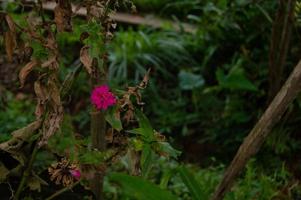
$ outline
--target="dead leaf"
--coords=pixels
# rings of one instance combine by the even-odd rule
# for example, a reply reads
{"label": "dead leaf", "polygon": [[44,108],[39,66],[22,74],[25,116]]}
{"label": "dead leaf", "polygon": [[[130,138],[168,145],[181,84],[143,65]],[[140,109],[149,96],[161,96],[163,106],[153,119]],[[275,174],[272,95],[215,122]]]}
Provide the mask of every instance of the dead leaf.
{"label": "dead leaf", "polygon": [[40,81],[36,81],[34,84],[34,90],[37,97],[39,99],[44,102],[46,102],[48,100],[48,96],[46,87],[42,85]]}
{"label": "dead leaf", "polygon": [[40,81],[36,81],[34,84],[34,90],[37,97],[37,102],[38,100],[36,107],[35,114],[37,119],[40,119],[42,116],[44,112],[45,108],[46,101],[47,101],[49,97],[46,87],[42,85]]}
{"label": "dead leaf", "polygon": [[88,73],[89,74],[91,75],[92,73],[93,59],[90,57],[89,52],[89,48],[88,46],[84,46],[84,48],[83,46],[80,52],[80,60],[84,66]]}
{"label": "dead leaf", "polygon": [[4,34],[5,43],[5,47],[7,56],[9,62],[12,62],[13,58],[13,54],[15,49],[17,45],[16,38],[16,29],[15,24],[10,16],[6,14],[5,16],[5,20],[8,26],[8,32],[7,30]]}
{"label": "dead leaf", "polygon": [[16,28],[15,23],[14,23],[12,18],[8,15],[6,15],[5,18],[8,25],[10,31],[14,33],[16,33]]}
{"label": "dead leaf", "polygon": [[70,32],[72,31],[72,22],[71,24],[72,9],[71,4],[69,0],[58,0],[58,4],[56,6],[54,10],[55,18],[54,20],[56,24],[58,31],[61,32],[65,31]]}
{"label": "dead leaf", "polygon": [[34,68],[34,67],[38,65],[38,62],[35,60],[33,60],[28,63],[20,70],[19,77],[21,88],[24,87],[24,86],[26,79],[29,74]]}
{"label": "dead leaf", "polygon": [[13,56],[14,50],[16,47],[16,35],[11,31],[7,31],[7,33],[6,31],[4,35],[5,43],[5,48],[7,56],[8,61],[11,62],[13,61]]}
{"label": "dead leaf", "polygon": [[29,140],[41,126],[41,121],[39,120],[32,123],[27,126],[13,132],[12,134],[13,138],[5,142],[0,144],[0,149],[9,153],[15,152],[16,151],[22,147],[23,143]]}
{"label": "dead leaf", "polygon": [[41,67],[44,68],[48,67],[52,69],[55,68],[56,70],[57,67],[52,67],[50,66],[57,65],[55,66],[59,65],[57,64],[57,60],[56,56],[52,56],[54,57],[51,57],[46,61],[41,64]]}
{"label": "dead leaf", "polygon": [[58,131],[60,127],[60,125],[63,119],[63,107],[61,106],[59,106],[49,113],[48,117],[44,122],[44,124],[42,132],[42,137],[38,144],[39,146],[40,147],[46,144],[47,144],[48,141],[50,137]]}
{"label": "dead leaf", "polygon": [[55,80],[50,80],[48,83],[48,88],[50,89],[48,89],[50,97],[54,104],[53,107],[60,107],[61,105],[60,91],[58,87],[57,88],[57,84],[53,81]]}

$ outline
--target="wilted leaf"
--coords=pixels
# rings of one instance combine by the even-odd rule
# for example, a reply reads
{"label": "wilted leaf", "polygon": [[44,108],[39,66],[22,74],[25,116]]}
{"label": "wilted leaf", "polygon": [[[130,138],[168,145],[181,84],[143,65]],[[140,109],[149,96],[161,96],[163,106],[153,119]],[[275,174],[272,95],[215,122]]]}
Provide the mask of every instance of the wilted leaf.
{"label": "wilted leaf", "polygon": [[13,137],[9,140],[5,142],[0,144],[0,149],[8,153],[23,166],[25,165],[26,161],[28,158],[24,153],[24,152],[20,150],[24,145],[25,142],[29,142],[29,141],[31,138],[37,131],[40,127],[41,125],[41,121],[35,121],[27,126],[18,130],[14,131],[12,134]]}
{"label": "wilted leaf", "polygon": [[8,25],[9,30],[5,32],[4,36],[5,42],[5,47],[7,55],[8,61],[11,62],[12,62],[14,50],[15,49],[17,45],[16,38],[16,30],[15,25],[12,19],[8,14],[7,16],[6,14],[5,19]]}
{"label": "wilted leaf", "polygon": [[9,173],[9,171],[1,161],[0,163],[0,183],[4,181],[7,177],[7,176]]}
{"label": "wilted leaf", "polygon": [[44,113],[44,109],[45,103],[48,98],[47,89],[39,82],[41,81],[36,81],[34,84],[34,90],[36,94],[38,102],[36,106],[35,114],[37,118],[37,119],[41,118],[42,114]]}
{"label": "wilted leaf", "polygon": [[9,152],[15,151],[21,147],[24,142],[29,140],[31,136],[35,133],[37,129],[39,129],[41,125],[41,121],[36,121],[32,123],[25,127],[15,131],[12,134],[13,138],[10,139],[10,140],[0,144],[0,149],[4,151]]}
{"label": "wilted leaf", "polygon": [[156,185],[142,178],[134,176],[130,176],[125,174],[119,173],[110,173],[108,177],[110,181],[112,181],[118,183],[122,188],[124,193],[129,196],[135,199],[144,200],[177,200],[177,197],[173,195],[168,191],[162,189]]}
{"label": "wilted leaf", "polygon": [[92,74],[92,69],[93,59],[90,57],[89,52],[89,48],[88,46],[84,46],[84,48],[83,46],[80,52],[80,59],[85,68],[89,74]]}
{"label": "wilted leaf", "polygon": [[52,56],[54,57],[51,57],[46,61],[41,64],[41,67],[44,68],[48,67],[52,69],[57,69],[59,65],[57,61],[57,57],[56,56]]}
{"label": "wilted leaf", "polygon": [[147,73],[145,74],[143,79],[139,85],[139,87],[143,89],[146,88],[149,81],[149,78],[151,69],[148,69]]}
{"label": "wilted leaf", "polygon": [[26,79],[29,74],[34,68],[36,65],[37,67],[38,62],[35,60],[33,60],[31,61],[24,66],[19,73],[19,77],[21,88],[24,86]]}
{"label": "wilted leaf", "polygon": [[46,101],[48,99],[47,88],[46,90],[45,86],[42,85],[40,81],[36,81],[34,84],[34,89],[35,93],[39,100],[40,99],[42,101]]}
{"label": "wilted leaf", "polygon": [[50,80],[48,83],[48,88],[49,88],[48,90],[50,94],[49,94],[51,99],[54,103],[53,107],[54,105],[54,107],[57,106],[61,106],[60,90],[59,89],[57,86],[57,84],[53,81],[55,80]]}
{"label": "wilted leaf", "polygon": [[13,31],[11,32],[16,33],[16,28],[15,23],[14,23],[12,18],[8,15],[6,13],[5,19],[8,25],[10,31]]}
{"label": "wilted leaf", "polygon": [[71,4],[69,0],[58,0],[58,4],[56,6],[54,10],[55,19],[54,20],[56,24],[57,28],[59,32],[68,31],[68,32],[72,31],[72,26],[71,22],[72,10]]}
{"label": "wilted leaf", "polygon": [[5,42],[5,46],[7,57],[9,62],[12,62],[13,58],[14,49],[16,48],[16,38],[15,34],[11,31],[6,31],[8,32],[5,32],[4,36]]}
{"label": "wilted leaf", "polygon": [[59,107],[55,108],[55,111],[50,112],[47,119],[44,122],[44,124],[42,132],[42,137],[38,144],[40,147],[46,144],[51,136],[57,132],[57,131],[60,127],[60,125],[63,119],[63,109],[60,105]]}

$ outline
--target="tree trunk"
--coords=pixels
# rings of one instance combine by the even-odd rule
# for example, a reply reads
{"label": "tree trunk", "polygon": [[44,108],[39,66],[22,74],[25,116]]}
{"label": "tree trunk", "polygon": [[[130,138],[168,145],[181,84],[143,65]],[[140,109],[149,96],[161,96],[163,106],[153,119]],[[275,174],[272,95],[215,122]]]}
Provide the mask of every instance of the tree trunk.
{"label": "tree trunk", "polygon": [[297,96],[301,89],[301,59],[291,74],[282,88],[278,93],[255,126],[253,128],[240,147],[230,165],[227,169],[211,200],[221,200],[224,196],[227,191],[231,189],[236,177],[238,176],[245,166],[247,162],[253,155],[257,153],[268,135],[276,124],[279,121],[290,104]]}
{"label": "tree trunk", "polygon": [[273,24],[271,40],[270,48],[269,63],[269,84],[268,99],[268,103],[270,103],[280,89],[284,79],[284,67],[288,52],[293,24],[294,18],[294,12],[295,4],[296,0],[279,0],[279,7]]}

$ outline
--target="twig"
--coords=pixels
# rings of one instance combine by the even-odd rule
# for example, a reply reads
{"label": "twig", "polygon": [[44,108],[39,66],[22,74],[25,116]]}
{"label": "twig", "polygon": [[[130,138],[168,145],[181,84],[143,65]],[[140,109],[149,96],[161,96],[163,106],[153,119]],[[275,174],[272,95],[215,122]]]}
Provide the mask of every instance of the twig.
{"label": "twig", "polygon": [[38,146],[39,145],[35,144],[33,151],[31,155],[31,157],[26,169],[23,174],[22,178],[15,195],[14,198],[14,200],[19,200],[21,192],[23,191],[24,186],[27,181],[29,176],[30,176],[33,164],[37,154],[38,150]]}
{"label": "twig", "polygon": [[72,189],[72,188],[76,186],[81,182],[79,181],[76,182],[71,185],[71,186],[63,188],[60,190],[56,192],[47,198],[46,199],[46,200],[50,200],[58,196],[67,191]]}

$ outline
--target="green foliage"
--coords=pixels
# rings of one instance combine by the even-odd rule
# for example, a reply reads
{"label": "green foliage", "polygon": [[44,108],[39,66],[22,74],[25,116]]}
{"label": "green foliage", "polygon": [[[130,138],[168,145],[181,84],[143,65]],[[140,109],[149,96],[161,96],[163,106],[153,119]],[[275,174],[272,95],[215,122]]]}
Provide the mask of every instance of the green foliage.
{"label": "green foliage", "polygon": [[122,123],[120,117],[116,111],[117,108],[115,107],[111,108],[109,108],[107,112],[106,110],[105,117],[106,120],[115,130],[120,131],[123,129]]}
{"label": "green foliage", "polygon": [[126,174],[118,173],[112,173],[108,176],[110,180],[119,184],[120,184],[123,190],[124,195],[131,197],[138,200],[156,200],[160,199],[169,200],[175,200],[178,198],[165,190],[163,190],[157,186],[141,178],[127,175]]}
{"label": "green foliage", "polygon": [[182,180],[189,190],[191,195],[194,200],[200,200],[204,198],[204,193],[203,195],[200,186],[197,181],[194,177],[192,173],[188,171],[188,169],[183,166],[178,169],[178,170],[180,174]]}
{"label": "green foliage", "polygon": [[24,100],[20,99],[16,99],[16,96],[9,92],[6,92],[4,95],[5,98],[3,104],[0,104],[0,142],[6,141],[7,140],[11,137],[10,133],[15,130],[21,128],[25,126],[29,123],[33,121],[34,117],[33,114],[29,114],[25,116],[24,117],[23,113],[34,113],[34,109],[33,102],[30,100],[26,99]]}
{"label": "green foliage", "polygon": [[135,32],[129,29],[128,31],[118,32],[109,48],[109,59],[111,63],[109,69],[109,76],[111,80],[118,82],[123,82],[128,78],[134,78],[136,81],[145,74],[147,69],[151,67],[168,77],[171,76],[170,72],[173,68],[185,63],[186,62],[191,59],[188,52],[185,48],[183,39],[176,33],[164,31],[160,32],[141,31]]}
{"label": "green foliage", "polygon": [[180,81],[179,85],[182,90],[192,90],[199,87],[203,86],[205,81],[201,75],[196,75],[192,73],[183,71],[179,71],[181,72],[178,74],[179,81]]}

